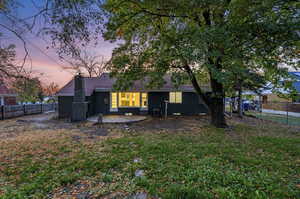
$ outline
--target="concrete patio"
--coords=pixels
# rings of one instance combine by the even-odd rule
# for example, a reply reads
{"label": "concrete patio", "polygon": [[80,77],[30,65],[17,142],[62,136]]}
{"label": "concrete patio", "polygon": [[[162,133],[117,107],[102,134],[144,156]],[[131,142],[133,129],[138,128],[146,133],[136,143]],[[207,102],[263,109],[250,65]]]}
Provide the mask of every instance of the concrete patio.
{"label": "concrete patio", "polygon": [[[146,116],[134,115],[129,116],[123,115],[104,115],[103,118],[102,123],[130,123],[142,121],[146,119],[148,118]],[[91,116],[93,117],[89,117],[87,120],[91,122],[98,122],[98,116]]]}

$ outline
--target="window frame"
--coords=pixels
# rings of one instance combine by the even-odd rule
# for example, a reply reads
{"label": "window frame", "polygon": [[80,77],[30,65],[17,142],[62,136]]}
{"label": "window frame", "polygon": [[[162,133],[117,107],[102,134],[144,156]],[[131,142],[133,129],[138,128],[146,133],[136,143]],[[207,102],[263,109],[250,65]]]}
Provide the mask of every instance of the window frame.
{"label": "window frame", "polygon": [[[119,108],[140,108],[142,110],[148,110],[148,93],[146,92],[133,92],[127,91],[129,92],[110,92],[110,111],[113,112],[117,112]],[[139,98],[138,99],[138,106],[121,106],[121,99],[120,99],[122,94],[127,94],[125,93],[130,93],[131,95],[128,100],[129,100],[129,104],[131,100],[135,100],[133,101],[136,102],[135,99]],[[116,106],[118,107],[114,108],[112,107],[113,97],[114,94],[116,94]],[[146,95],[146,106],[143,106],[143,95]],[[133,93],[138,94],[138,97],[133,96]],[[126,97],[127,96],[123,97],[126,98]]]}
{"label": "window frame", "polygon": [[[140,109],[144,110],[148,110],[148,104],[149,106],[148,101],[148,93],[146,92],[140,92]],[[143,94],[147,95],[146,96],[146,106],[143,106]]]}
{"label": "window frame", "polygon": [[[173,92],[169,92],[169,103],[174,104],[182,104],[183,100],[183,93],[180,91],[171,91]],[[174,94],[175,100],[176,101],[171,101],[171,95]],[[178,94],[180,94],[181,95],[179,99],[178,98]]]}
{"label": "window frame", "polygon": [[[118,108],[140,108],[141,106],[141,93],[139,92],[118,92],[118,98],[119,96],[118,103]],[[129,106],[121,106],[120,103],[120,99],[121,101],[120,97],[123,93],[125,94],[125,98],[127,98],[126,94],[130,93],[128,94],[131,94],[129,96],[128,103],[129,101]],[[138,107],[137,105],[133,106],[130,106],[130,102],[131,104],[134,100],[135,102],[135,97],[133,97],[133,94],[137,94],[139,95],[138,99],[139,97],[138,102]]]}
{"label": "window frame", "polygon": [[[111,112],[115,112],[118,111],[118,92],[110,92],[110,110]],[[113,99],[112,95],[113,97],[113,93],[117,94],[116,95],[116,108],[113,108],[112,106],[113,102],[112,104]]]}

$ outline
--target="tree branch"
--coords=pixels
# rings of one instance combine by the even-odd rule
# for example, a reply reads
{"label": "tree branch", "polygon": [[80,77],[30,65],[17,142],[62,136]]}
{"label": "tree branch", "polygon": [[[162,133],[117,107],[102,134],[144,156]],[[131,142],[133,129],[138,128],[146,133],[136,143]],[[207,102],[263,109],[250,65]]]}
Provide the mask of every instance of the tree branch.
{"label": "tree branch", "polygon": [[26,46],[27,46],[26,42],[25,41],[20,34],[19,34],[14,30],[6,26],[7,25],[0,24],[0,26],[15,34],[18,38],[22,41],[25,53],[25,55],[23,59],[22,67],[25,65],[27,58],[29,54]]}
{"label": "tree branch", "polygon": [[177,18],[190,18],[190,16],[188,15],[171,15],[163,13],[158,13],[148,10],[143,7],[137,2],[133,0],[127,0],[139,7],[141,10],[142,11],[148,14],[155,16],[162,17]]}
{"label": "tree branch", "polygon": [[200,97],[203,101],[204,102],[204,106],[206,107],[209,112],[210,110],[209,105],[209,101],[207,97],[203,92],[200,86],[199,85],[197,80],[193,72],[189,66],[189,65],[186,64],[183,66],[186,71],[188,74],[190,78],[190,80],[194,88]]}

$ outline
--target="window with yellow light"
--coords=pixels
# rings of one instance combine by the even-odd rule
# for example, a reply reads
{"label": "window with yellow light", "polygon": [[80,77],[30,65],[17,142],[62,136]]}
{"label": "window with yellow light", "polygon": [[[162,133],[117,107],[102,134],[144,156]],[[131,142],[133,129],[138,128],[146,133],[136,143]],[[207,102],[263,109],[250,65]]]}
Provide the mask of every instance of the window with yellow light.
{"label": "window with yellow light", "polygon": [[170,92],[169,95],[169,102],[172,103],[182,103],[182,92]]}
{"label": "window with yellow light", "polygon": [[125,107],[138,107],[147,108],[148,106],[148,97],[147,93],[133,92],[112,92],[111,95],[111,108],[114,109]]}

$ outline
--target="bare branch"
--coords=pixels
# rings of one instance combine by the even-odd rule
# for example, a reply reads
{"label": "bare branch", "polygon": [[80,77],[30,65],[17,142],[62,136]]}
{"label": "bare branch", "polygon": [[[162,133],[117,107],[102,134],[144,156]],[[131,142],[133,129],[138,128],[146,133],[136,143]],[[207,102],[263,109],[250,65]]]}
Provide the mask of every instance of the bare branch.
{"label": "bare branch", "polygon": [[26,42],[25,41],[21,35],[14,30],[10,28],[3,24],[0,24],[0,26],[15,34],[18,38],[22,41],[25,53],[25,55],[23,59],[22,68],[25,64],[28,56],[29,55]]}
{"label": "bare branch", "polygon": [[105,60],[104,56],[100,55],[99,56],[93,55],[86,51],[81,51],[78,55],[74,56],[69,60],[64,59],[72,66],[67,68],[70,69],[80,72],[84,72],[84,71],[88,73],[89,77],[97,77],[101,75],[104,71],[106,66],[107,61]]}

